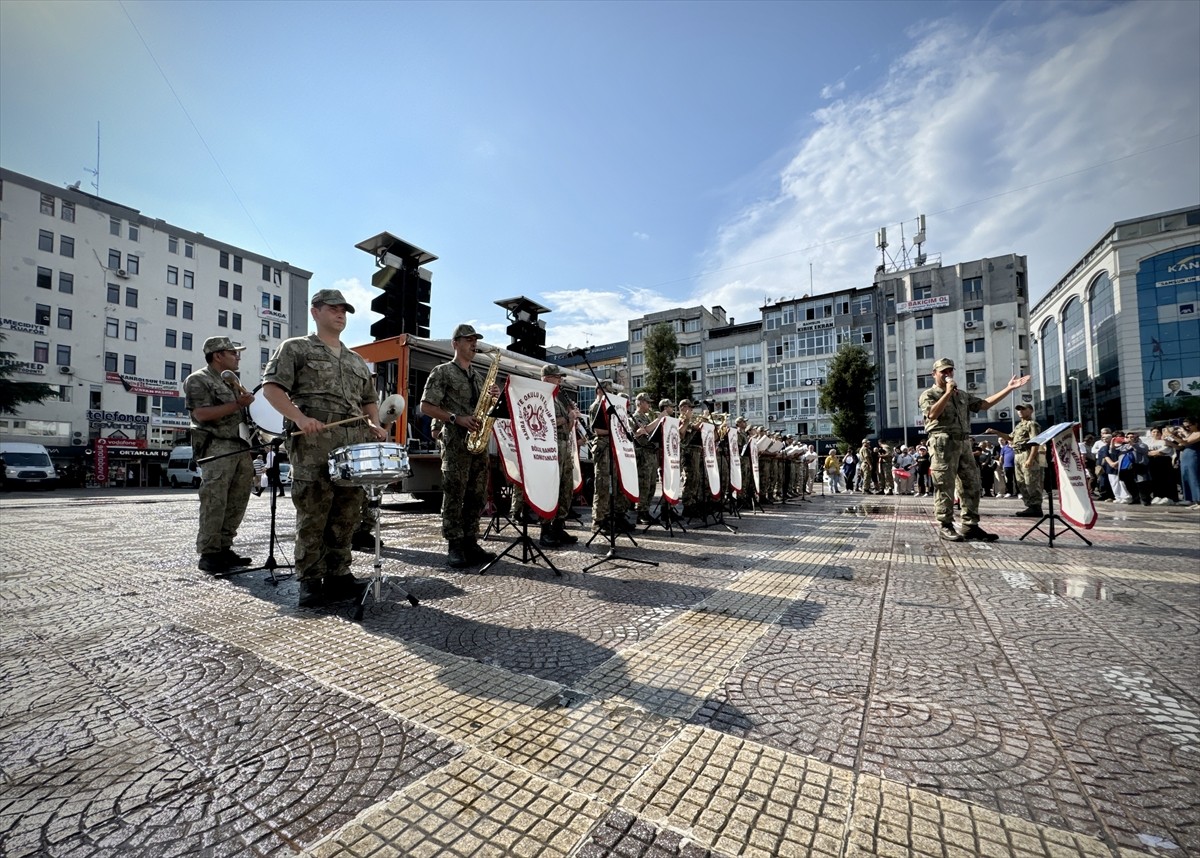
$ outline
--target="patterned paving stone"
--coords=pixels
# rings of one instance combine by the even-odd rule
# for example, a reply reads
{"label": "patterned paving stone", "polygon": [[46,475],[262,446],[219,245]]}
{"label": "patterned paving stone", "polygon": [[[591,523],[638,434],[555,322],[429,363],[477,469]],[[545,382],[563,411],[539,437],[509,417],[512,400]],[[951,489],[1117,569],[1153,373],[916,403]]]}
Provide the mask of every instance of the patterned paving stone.
{"label": "patterned paving stone", "polygon": [[658,828],[626,812],[618,810],[609,813],[593,831],[589,839],[576,853],[577,858],[728,858],[726,856],[690,843],[685,836],[672,831]]}

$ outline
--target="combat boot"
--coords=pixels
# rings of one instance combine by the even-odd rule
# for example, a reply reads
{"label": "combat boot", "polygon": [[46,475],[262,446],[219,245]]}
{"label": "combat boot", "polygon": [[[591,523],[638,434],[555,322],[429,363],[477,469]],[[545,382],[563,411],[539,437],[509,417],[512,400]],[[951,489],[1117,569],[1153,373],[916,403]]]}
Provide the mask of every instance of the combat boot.
{"label": "combat boot", "polygon": [[361,581],[352,574],[348,573],[333,575],[326,575],[323,581],[323,590],[330,601],[336,601],[353,599],[357,600],[361,598],[368,585],[368,581]]}
{"label": "combat boot", "polygon": [[495,553],[482,548],[473,538],[467,537],[464,541],[463,550],[469,565],[486,564],[497,558]]}
{"label": "combat boot", "polygon": [[964,537],[949,524],[943,524],[939,529],[939,536],[942,540],[950,542],[960,542],[964,541]]}
{"label": "combat boot", "polygon": [[253,562],[252,557],[238,555],[230,548],[227,548],[218,553],[230,568],[250,566]]}
{"label": "combat boot", "polygon": [[302,608],[316,608],[324,606],[327,602],[321,579],[301,579],[299,586],[297,607]]}
{"label": "combat boot", "polygon": [[563,520],[556,520],[552,525],[561,543],[565,545],[578,543],[578,538],[567,531]]}
{"label": "combat boot", "polygon": [[464,550],[464,540],[460,539],[449,539],[447,555],[447,564],[452,568],[458,569],[465,568],[471,565]]}
{"label": "combat boot", "polygon": [[214,552],[201,555],[198,562],[198,569],[215,575],[229,572],[231,567],[229,561],[222,552]]}
{"label": "combat boot", "polygon": [[[361,530],[354,533],[352,537],[351,546],[353,550],[372,553],[375,551],[375,537],[372,531]],[[385,547],[381,539],[380,544],[381,549]]]}
{"label": "combat boot", "polygon": [[1027,507],[1026,508],[1014,514],[1015,517],[1043,517],[1043,511],[1041,505],[1037,506]]}
{"label": "combat boot", "polygon": [[564,545],[553,526],[554,525],[544,524],[541,528],[538,543],[542,548],[559,548]]}
{"label": "combat boot", "polygon": [[999,540],[999,535],[987,532],[977,525],[972,525],[962,529],[962,536],[963,540],[976,541],[993,542]]}

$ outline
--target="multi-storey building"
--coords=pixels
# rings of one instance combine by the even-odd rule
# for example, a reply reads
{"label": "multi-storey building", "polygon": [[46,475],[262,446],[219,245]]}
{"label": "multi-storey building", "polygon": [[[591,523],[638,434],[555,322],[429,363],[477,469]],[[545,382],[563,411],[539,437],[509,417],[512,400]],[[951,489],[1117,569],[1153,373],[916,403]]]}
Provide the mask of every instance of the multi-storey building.
{"label": "multi-storey building", "polygon": [[244,385],[253,389],[271,353],[281,340],[307,331],[309,272],[141,214],[138,210],[73,188],[62,188],[7,170],[0,170],[0,331],[5,337],[0,349],[13,354],[14,380],[43,382],[57,388],[57,397],[0,418],[0,439],[45,443],[60,466],[83,464],[98,442],[110,451],[115,474],[131,474],[137,484],[158,484],[169,448],[185,434],[189,423],[182,396],[182,380],[204,364],[203,340],[222,334],[247,346],[240,369]]}
{"label": "multi-storey building", "polygon": [[[819,408],[820,388],[824,385],[830,363],[843,345],[861,345],[873,361],[877,360],[876,346],[880,335],[874,290],[849,288],[821,295],[790,299],[762,307],[763,337],[765,354],[767,427],[771,430],[791,434],[827,437],[832,434],[831,418]],[[876,390],[867,391],[866,409],[873,414],[876,407]]]}
{"label": "multi-storey building", "polygon": [[629,365],[630,387],[636,391],[645,385],[645,338],[657,324],[669,324],[676,335],[679,351],[675,364],[677,370],[688,373],[691,380],[693,393],[699,395],[704,389],[703,360],[704,342],[710,329],[727,324],[725,310],[719,306],[714,306],[711,311],[701,306],[675,308],[645,315],[629,322]]}
{"label": "multi-storey building", "polygon": [[765,378],[764,347],[761,320],[738,324],[732,320],[727,325],[710,329],[703,349],[704,369],[703,398],[713,402],[715,411],[745,417],[754,424],[761,424],[765,419]]}
{"label": "multi-storey building", "polygon": [[[955,361],[957,384],[983,397],[1004,387],[1013,374],[1026,374],[1030,365],[1028,327],[1028,279],[1026,257],[1011,254],[945,266],[935,263],[902,269],[877,270],[874,281],[882,304],[883,347],[879,364],[885,406],[879,409],[878,435],[907,442],[922,434],[924,420],[917,407],[920,392],[932,384],[932,365],[937,358],[948,357]],[[1008,430],[1015,424],[1015,404],[1034,399],[1028,386],[988,412],[974,414],[971,431],[981,433],[989,426]]]}
{"label": "multi-storey building", "polygon": [[[568,354],[563,349],[552,347],[547,350],[548,359],[558,365],[586,373],[594,371],[598,380],[613,382],[619,389],[629,393],[628,352],[628,342],[623,341],[597,345],[586,348],[586,357],[577,355],[573,352]],[[595,399],[595,388],[584,386],[579,391],[579,408],[586,413]]]}
{"label": "multi-storey building", "polygon": [[1171,406],[1187,395],[1200,397],[1200,206],[1115,223],[1031,311],[1031,328],[1035,333],[1036,388],[1044,423],[1081,420],[1085,431],[1097,433],[1101,427],[1137,429],[1149,422],[1178,415]]}

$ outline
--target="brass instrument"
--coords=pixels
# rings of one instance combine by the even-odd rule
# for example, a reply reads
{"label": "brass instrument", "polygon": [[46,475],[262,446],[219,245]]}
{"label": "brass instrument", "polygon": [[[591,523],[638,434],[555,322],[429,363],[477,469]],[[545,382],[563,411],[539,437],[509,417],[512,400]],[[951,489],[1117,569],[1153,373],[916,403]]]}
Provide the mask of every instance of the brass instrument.
{"label": "brass instrument", "polygon": [[495,419],[489,415],[495,405],[498,397],[491,396],[490,390],[495,384],[501,358],[501,354],[499,348],[492,348],[493,360],[484,381],[481,391],[473,416],[480,424],[478,431],[468,432],[466,439],[466,446],[469,452],[478,455],[487,452],[493,424]]}
{"label": "brass instrument", "polygon": [[722,412],[715,415],[712,421],[716,429],[716,437],[718,442],[723,440],[727,437],[729,430],[727,413]]}

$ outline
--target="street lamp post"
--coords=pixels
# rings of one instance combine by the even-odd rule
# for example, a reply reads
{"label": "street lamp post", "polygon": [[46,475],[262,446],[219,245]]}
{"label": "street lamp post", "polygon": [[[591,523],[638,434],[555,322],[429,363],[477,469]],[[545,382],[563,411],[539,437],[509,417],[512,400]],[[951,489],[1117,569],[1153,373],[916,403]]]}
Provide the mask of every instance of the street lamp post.
{"label": "street lamp post", "polygon": [[1068,382],[1074,384],[1074,420],[1082,425],[1082,421],[1079,378],[1076,374],[1068,375]]}

